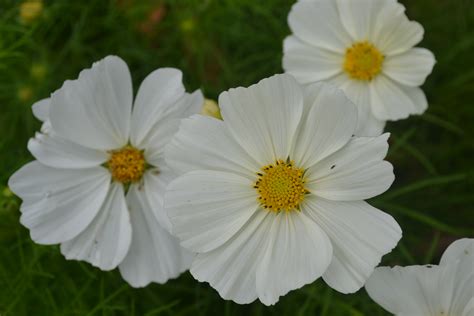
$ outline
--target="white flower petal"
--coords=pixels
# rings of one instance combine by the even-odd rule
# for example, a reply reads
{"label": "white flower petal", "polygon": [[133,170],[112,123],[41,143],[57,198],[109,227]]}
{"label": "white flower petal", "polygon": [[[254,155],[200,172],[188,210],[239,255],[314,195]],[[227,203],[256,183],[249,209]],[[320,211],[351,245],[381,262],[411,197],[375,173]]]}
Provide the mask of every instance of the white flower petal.
{"label": "white flower petal", "polygon": [[299,167],[308,168],[339,149],[347,143],[351,137],[357,125],[357,110],[353,103],[347,98],[341,90],[325,83],[317,83],[305,87],[305,114],[299,127],[298,133],[296,137],[295,147],[290,158],[294,160]]}
{"label": "white flower petal", "polygon": [[474,316],[474,295],[469,301],[462,312],[461,316]]}
{"label": "white flower petal", "polygon": [[367,119],[364,124],[359,124],[359,125],[355,133],[356,136],[368,137],[372,137],[381,135],[383,132],[387,121],[379,120],[370,112],[367,118]]}
{"label": "white flower petal", "polygon": [[239,231],[258,208],[257,193],[251,181],[238,175],[224,172],[208,170],[204,171],[192,171],[171,182],[168,187],[165,198],[165,206],[173,226],[172,232],[181,240],[181,246],[196,252],[208,252],[222,245]]}
{"label": "white flower petal", "polygon": [[[182,74],[180,70],[172,68],[161,68],[154,71],[145,78],[138,91],[134,105],[132,117],[131,140],[132,144],[142,149],[147,136],[154,127],[157,120],[163,118],[167,112],[174,111],[175,104],[184,96],[185,90],[182,81]],[[192,105],[186,97],[180,105],[178,112],[182,110],[186,111]]]}
{"label": "white flower petal", "polygon": [[123,260],[129,249],[132,232],[129,214],[125,200],[123,185],[116,182],[112,183],[108,194],[99,212],[96,217],[85,230],[73,239],[61,244],[61,252],[67,259],[84,260],[103,270],[110,270],[116,268],[119,263]]}
{"label": "white flower petal", "polygon": [[474,264],[474,256],[471,256],[471,261],[464,260],[452,261],[445,265],[439,266],[411,266],[403,268],[395,267],[391,269],[385,268],[377,268],[366,284],[367,291],[373,300],[389,311],[398,315],[461,315],[468,308],[474,294],[474,273],[472,268]]}
{"label": "white flower petal", "polygon": [[45,134],[37,133],[35,137],[30,139],[28,143],[28,149],[38,161],[45,165],[56,168],[64,168],[73,169],[88,168],[98,166],[106,162],[108,158],[108,154],[104,151],[85,147],[60,137],[60,136],[51,131]]}
{"label": "white flower petal", "polygon": [[373,41],[376,47],[386,56],[396,55],[408,51],[422,40],[424,33],[423,27],[417,22],[413,21],[409,21],[404,12],[404,8],[400,4],[395,3],[386,6],[377,15],[377,27],[373,28],[376,34],[374,34]]}
{"label": "white flower petal", "polygon": [[284,41],[284,46],[283,67],[287,73],[291,74],[300,82],[305,84],[327,79],[340,73],[343,71],[342,67],[344,60],[344,55],[328,51],[308,44],[300,40],[295,36],[292,35],[287,37]]}
{"label": "white flower petal", "polygon": [[20,209],[22,213],[20,220],[23,225],[30,229],[31,239],[40,244],[55,244],[67,241],[75,237],[85,229],[95,217],[103,203],[109,188],[110,176],[108,171],[100,167],[77,170],[58,169],[47,167],[35,161],[24,166],[10,178],[9,185],[10,189],[24,200]]}
{"label": "white flower petal", "polygon": [[303,106],[303,93],[301,87],[292,76],[284,74],[264,79],[258,83],[247,88],[240,87],[221,93],[219,97],[219,103],[224,122],[232,135],[247,152],[262,166],[274,162],[278,159],[284,159],[288,157],[294,136],[301,117]]}
{"label": "white flower petal", "polygon": [[94,64],[91,69],[86,69],[81,72],[77,80],[67,81],[63,84],[62,88],[53,93],[51,98],[50,119],[54,131],[63,137],[81,145],[90,148],[107,150],[119,148],[127,144],[130,127],[130,120],[133,94],[130,73],[126,63],[121,59],[115,56],[109,56]]}
{"label": "white flower petal", "polygon": [[386,268],[378,268],[367,282],[366,288],[370,296],[383,307],[389,311],[398,315],[469,315],[473,311],[472,302],[474,295],[474,254],[473,250],[474,240],[465,238],[454,242],[445,252],[441,260],[441,266],[412,266],[403,268],[397,267],[392,269]]}
{"label": "white flower petal", "polygon": [[243,228],[222,246],[210,252],[206,253],[198,254],[193,261],[190,271],[195,278],[201,282],[209,282],[210,285],[217,290],[222,298],[233,301],[240,304],[247,304],[252,302],[258,297],[256,286],[256,270],[267,245],[268,234],[272,221],[266,219],[274,216],[266,211],[260,211],[255,213]]}
{"label": "white flower petal", "polygon": [[[468,307],[474,297],[474,239],[470,238],[464,238],[455,241],[446,249],[440,261],[440,266],[446,268],[446,279],[442,282],[444,291],[442,295],[449,297],[451,306],[447,314],[458,315],[468,314],[474,312],[474,306]],[[453,285],[451,289],[445,289],[449,281],[451,281]]]}
{"label": "white flower petal", "polygon": [[400,20],[406,20],[405,9],[404,5],[398,2],[398,0],[386,0],[382,1],[378,1],[382,6],[378,10],[373,12],[371,30],[369,39],[375,44],[382,42],[385,38],[391,34],[392,30],[394,30],[400,22]]}
{"label": "white flower petal", "polygon": [[378,195],[384,192],[390,187],[394,180],[393,167],[389,162],[383,160],[388,150],[388,145],[387,141],[389,133],[376,137],[355,137],[344,147],[307,170],[307,188],[314,194],[321,197],[332,200],[341,200],[345,201],[354,200],[364,200]]}
{"label": "white flower petal", "polygon": [[474,239],[470,238],[464,238],[455,241],[446,249],[440,261],[440,265],[445,265],[452,261],[461,260],[465,259],[469,256],[474,256]]}
{"label": "white flower petal", "polygon": [[377,268],[368,280],[365,287],[370,297],[385,309],[391,313],[398,315],[404,315],[408,316],[415,315],[440,315],[434,313],[439,312],[440,306],[438,299],[444,299],[436,294],[437,288],[440,284],[439,281],[443,270],[436,266],[412,266],[403,268],[398,266],[393,268],[383,267]]}
{"label": "white flower petal", "polygon": [[349,0],[336,0],[337,7],[340,17],[340,19],[346,30],[351,36],[354,41],[361,41],[369,39],[373,37],[374,31],[376,24],[376,20],[377,14],[392,1],[380,0],[359,0],[355,1]]}
{"label": "white flower petal", "polygon": [[171,233],[171,223],[167,214],[164,208],[164,198],[167,186],[177,175],[163,162],[159,164],[159,168],[150,169],[143,177],[143,186],[153,214],[162,227]]}
{"label": "white flower petal", "polygon": [[351,79],[344,73],[329,79],[327,82],[335,85],[344,91],[345,95],[357,106],[357,116],[358,120],[356,131],[353,133],[358,136],[379,136],[383,131],[385,125],[385,121],[376,119],[372,112],[371,106],[370,87],[366,82]]}
{"label": "white flower petal", "polygon": [[191,94],[185,93],[178,101],[163,112],[157,115],[156,119],[151,129],[140,145],[136,146],[140,148],[145,148],[145,158],[149,163],[159,167],[159,161],[164,159],[164,153],[166,145],[169,143],[178,130],[182,119],[186,118],[194,114],[198,113],[201,109],[204,99],[201,91],[198,90]]}
{"label": "white flower petal", "polygon": [[451,307],[449,313],[445,314],[461,315],[471,309],[470,313],[474,312],[472,305],[469,307],[474,297],[474,255],[471,243],[468,248],[467,255],[464,251],[461,255],[461,259],[453,262],[448,260],[448,263],[440,266],[447,269],[443,283],[444,284],[443,289],[450,280],[453,284],[451,292],[445,292],[440,294],[451,298]]}
{"label": "white flower petal", "polygon": [[382,256],[390,252],[401,238],[401,229],[395,220],[389,215],[371,206],[364,201],[346,202],[334,202],[310,195],[303,202],[302,209],[303,213],[308,214],[324,231],[330,238],[333,248],[333,257],[331,263],[323,276],[324,281],[334,289],[342,293],[353,293],[362,287],[367,279],[381,260]]}
{"label": "white flower petal", "polygon": [[411,87],[400,85],[384,75],[379,75],[370,83],[371,93],[371,102],[372,110],[376,118],[380,120],[397,120],[406,118],[411,114],[422,114],[428,107],[426,97],[421,89],[415,87]]}
{"label": "white flower petal", "polygon": [[206,170],[227,171],[240,174],[254,180],[255,174],[262,166],[258,165],[236,141],[229,133],[225,126],[223,121],[206,116],[196,115],[188,119],[182,120],[179,131],[168,145],[165,151],[165,158],[168,165],[181,173],[199,169]]}
{"label": "white flower petal", "polygon": [[329,50],[340,53],[345,53],[346,48],[350,46],[352,41],[349,35],[346,31],[340,20],[335,1],[331,0],[309,1],[299,1],[294,4],[288,16],[288,22],[291,29],[295,36],[313,46]]}
{"label": "white flower petal", "polygon": [[286,294],[290,291],[311,283],[320,277],[330,264],[332,256],[332,248],[330,240],[320,227],[303,213],[292,211],[294,212],[280,212],[276,215],[272,214],[265,220],[273,222],[271,228],[267,235],[268,244],[262,259],[257,269],[257,292],[262,303],[269,305],[275,304],[281,296]]}
{"label": "white flower petal", "polygon": [[153,215],[149,204],[143,189],[137,185],[131,185],[127,196],[127,200],[132,226],[132,242],[128,254],[119,266],[120,272],[123,278],[133,287],[143,287],[147,285],[151,282],[156,282],[162,284],[172,278],[176,278],[183,272],[189,268],[192,257],[192,255],[179,246],[179,241],[165,230],[159,223]]}
{"label": "white flower petal", "polygon": [[39,120],[43,122],[47,121],[49,118],[49,111],[51,102],[50,98],[46,98],[39,101],[38,101],[32,105],[32,111],[35,117]]}
{"label": "white flower petal", "polygon": [[415,87],[422,85],[425,81],[426,77],[431,73],[435,62],[435,58],[432,52],[423,48],[413,48],[404,53],[393,56],[387,56],[383,65],[383,73],[392,79],[404,85]]}

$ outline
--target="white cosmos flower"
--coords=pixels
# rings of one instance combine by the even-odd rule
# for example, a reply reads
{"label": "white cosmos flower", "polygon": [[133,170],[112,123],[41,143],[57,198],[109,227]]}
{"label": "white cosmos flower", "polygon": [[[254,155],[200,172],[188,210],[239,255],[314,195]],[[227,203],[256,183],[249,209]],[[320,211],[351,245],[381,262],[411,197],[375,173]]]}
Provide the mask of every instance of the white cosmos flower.
{"label": "white cosmos flower", "polygon": [[293,75],[302,83],[311,83],[323,80],[331,82],[343,89],[346,94],[358,107],[359,123],[355,133],[362,136],[375,136],[381,133],[387,120],[397,120],[406,118],[411,114],[421,114],[427,109],[427,100],[420,87],[431,72],[435,61],[433,54],[424,48],[412,48],[423,39],[423,28],[419,23],[408,20],[404,12],[405,8],[395,0],[300,0],[293,6],[288,18],[289,26],[294,34],[285,38],[283,64],[285,71]]}
{"label": "white cosmos flower", "polygon": [[394,180],[391,164],[383,160],[388,150],[387,134],[377,137],[360,138],[352,136],[357,124],[356,108],[340,90],[325,84],[316,84],[303,88],[289,75],[276,75],[248,88],[236,88],[222,93],[219,98],[223,121],[199,115],[183,120],[179,130],[165,151],[165,159],[172,168],[183,174],[169,184],[165,198],[165,206],[172,223],[172,233],[180,238],[182,246],[197,253],[190,270],[196,279],[210,283],[222,297],[240,303],[249,303],[258,298],[265,304],[274,304],[284,294],[322,277],[333,288],[344,293],[356,292],[362,286],[382,257],[396,245],[401,236],[400,228],[393,218],[362,201],[386,191]]}
{"label": "white cosmos flower", "polygon": [[189,268],[191,255],[179,246],[179,241],[169,233],[170,223],[162,206],[165,187],[174,176],[163,159],[163,149],[178,128],[180,119],[199,112],[204,100],[199,90],[191,94],[185,93],[180,70],[170,68],[161,68],[151,73],[142,83],[132,107],[133,95],[130,72],[124,61],[114,56],[109,56],[81,72],[77,80],[68,81],[48,98],[33,105],[34,115],[44,122],[41,132],[29,141],[28,148],[37,160],[26,165],[14,174],[9,181],[10,189],[23,199],[21,210],[21,223],[29,229],[33,240],[40,244],[61,244],[61,251],[67,259],[84,260],[103,270],[110,270],[118,266],[122,275],[132,286],[140,287],[152,282],[164,283]]}
{"label": "white cosmos flower", "polygon": [[422,266],[396,267],[392,268],[386,267],[377,268],[366,284],[366,289],[372,299],[388,311],[396,315],[411,316],[474,316],[474,239],[459,239],[451,244],[442,256],[439,266],[429,265]]}

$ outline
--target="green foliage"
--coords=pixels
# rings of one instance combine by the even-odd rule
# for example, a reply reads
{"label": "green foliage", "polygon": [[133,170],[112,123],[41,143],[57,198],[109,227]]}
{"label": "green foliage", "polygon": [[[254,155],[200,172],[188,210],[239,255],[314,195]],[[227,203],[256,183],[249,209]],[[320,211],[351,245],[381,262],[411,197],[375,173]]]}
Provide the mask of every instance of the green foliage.
{"label": "green foliage", "polygon": [[[0,0],[0,290],[0,315],[242,315],[385,315],[384,311],[370,300],[364,289],[353,295],[343,295],[332,290],[320,280],[286,295],[275,307],[266,307],[258,302],[244,306],[222,300],[210,286],[198,283],[187,273],[165,285],[154,284],[143,289],[133,289],[124,282],[117,271],[102,272],[85,263],[64,260],[57,247],[36,246],[19,222],[19,201],[6,188],[7,179],[19,167],[32,159],[26,148],[27,141],[39,127],[30,110],[31,104],[59,88],[64,80],[76,78],[80,70],[109,54],[116,54],[125,59],[131,68],[135,86],[150,72],[158,67],[169,66],[182,68],[188,90],[202,88],[207,97],[216,98],[220,92],[234,86],[247,86],[275,73],[281,72],[282,40],[290,32],[285,19],[293,1],[275,0],[224,0],[140,1],[136,0],[46,1],[41,15],[31,23],[21,23],[19,16],[19,0]],[[469,0],[406,0],[408,16],[424,25],[426,34],[422,46],[434,51],[438,62],[424,87],[431,105],[424,115],[389,124],[386,129],[392,133],[389,159],[394,165],[397,178],[391,190],[371,202],[395,217],[404,230],[404,237],[395,250],[383,259],[384,265],[436,263],[445,247],[453,240],[465,236],[473,236],[474,172],[472,157],[474,153],[474,56],[474,4]]]}

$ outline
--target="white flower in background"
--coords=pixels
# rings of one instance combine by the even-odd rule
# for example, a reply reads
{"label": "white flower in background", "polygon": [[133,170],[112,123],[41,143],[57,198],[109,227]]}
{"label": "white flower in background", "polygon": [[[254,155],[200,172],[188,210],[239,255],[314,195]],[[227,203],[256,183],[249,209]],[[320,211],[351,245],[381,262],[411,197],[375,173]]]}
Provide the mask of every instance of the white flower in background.
{"label": "white flower in background", "polygon": [[33,240],[40,244],[61,244],[61,251],[67,259],[84,260],[103,270],[110,270],[118,266],[123,277],[133,286],[140,287],[152,282],[164,283],[189,268],[191,255],[179,246],[179,241],[169,233],[170,223],[162,206],[165,187],[174,176],[163,159],[163,149],[173,135],[178,130],[180,119],[199,112],[203,103],[203,97],[199,90],[191,94],[186,93],[182,83],[182,74],[178,69],[164,68],[152,72],[141,84],[132,109],[133,94],[131,77],[127,65],[119,57],[109,56],[81,72],[77,80],[68,81],[48,99],[42,100],[33,106],[34,115],[44,122],[41,132],[29,141],[28,148],[37,160],[26,165],[14,174],[9,181],[10,188],[23,199],[21,210],[21,223],[29,229]]}
{"label": "white flower in background", "polygon": [[392,268],[386,267],[377,268],[366,284],[366,289],[372,299],[382,306],[386,310],[396,315],[415,316],[474,316],[474,239],[460,239],[451,244],[442,256],[439,266],[429,265],[422,266],[396,267]]}
{"label": "white flower in background", "polygon": [[391,164],[383,160],[388,150],[387,134],[377,137],[352,137],[357,123],[356,108],[340,90],[325,84],[316,84],[303,88],[290,75],[276,75],[248,88],[237,88],[221,93],[219,100],[223,121],[199,115],[183,120],[179,130],[165,151],[165,159],[170,166],[182,175],[169,184],[165,198],[165,206],[172,223],[172,232],[181,239],[182,246],[197,253],[190,270],[196,279],[210,283],[222,297],[240,303],[249,303],[258,298],[266,305],[276,303],[280,296],[322,277],[333,288],[344,293],[356,292],[363,285],[383,256],[396,245],[401,236],[400,228],[393,218],[362,201],[386,191],[394,180]]}
{"label": "white flower in background", "polygon": [[423,28],[419,23],[408,20],[404,12],[405,8],[394,0],[300,0],[293,6],[288,18],[289,26],[294,34],[285,38],[283,64],[285,71],[293,75],[302,83],[306,84],[324,80],[335,84],[342,89],[346,94],[358,107],[359,122],[355,134],[363,136],[376,136],[382,132],[386,121],[406,118],[411,114],[421,114],[427,109],[427,100],[420,87],[431,72],[435,61],[433,54],[424,48],[412,48],[423,39]]}

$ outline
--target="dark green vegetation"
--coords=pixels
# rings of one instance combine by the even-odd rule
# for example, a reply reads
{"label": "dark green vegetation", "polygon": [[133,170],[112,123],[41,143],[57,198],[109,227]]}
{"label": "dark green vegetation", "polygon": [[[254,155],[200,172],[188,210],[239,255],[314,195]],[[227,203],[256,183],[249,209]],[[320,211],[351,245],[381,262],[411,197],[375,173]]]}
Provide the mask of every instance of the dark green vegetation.
{"label": "dark green vegetation", "polygon": [[[22,165],[32,159],[26,148],[27,141],[40,126],[30,111],[31,104],[59,88],[64,80],[76,78],[80,70],[109,54],[116,54],[125,59],[131,68],[135,86],[156,67],[171,66],[183,69],[188,90],[202,88],[207,97],[216,98],[220,91],[237,86],[246,86],[275,73],[281,72],[282,40],[289,32],[285,18],[293,1],[218,0],[168,1],[74,1],[46,1],[41,15],[35,22],[24,25],[19,20],[19,0],[0,0],[0,315],[238,315],[242,314],[297,315],[386,315],[384,311],[370,300],[364,289],[353,295],[342,295],[332,290],[319,280],[282,298],[275,307],[268,308],[257,302],[243,307],[223,300],[206,284],[199,284],[187,273],[165,285],[151,285],[144,289],[133,289],[124,282],[117,271],[102,272],[85,263],[64,260],[57,247],[36,246],[30,239],[28,231],[19,224],[19,201],[5,189],[10,175]],[[421,45],[433,51],[439,61],[424,87],[431,105],[424,115],[389,124],[386,129],[392,133],[389,159],[394,165],[397,179],[389,191],[371,202],[394,216],[403,228],[404,236],[394,252],[382,258],[385,265],[401,265],[437,263],[441,253],[450,242],[457,238],[474,235],[474,167],[474,2],[467,0],[406,0],[408,15],[425,26],[425,38]]]}

